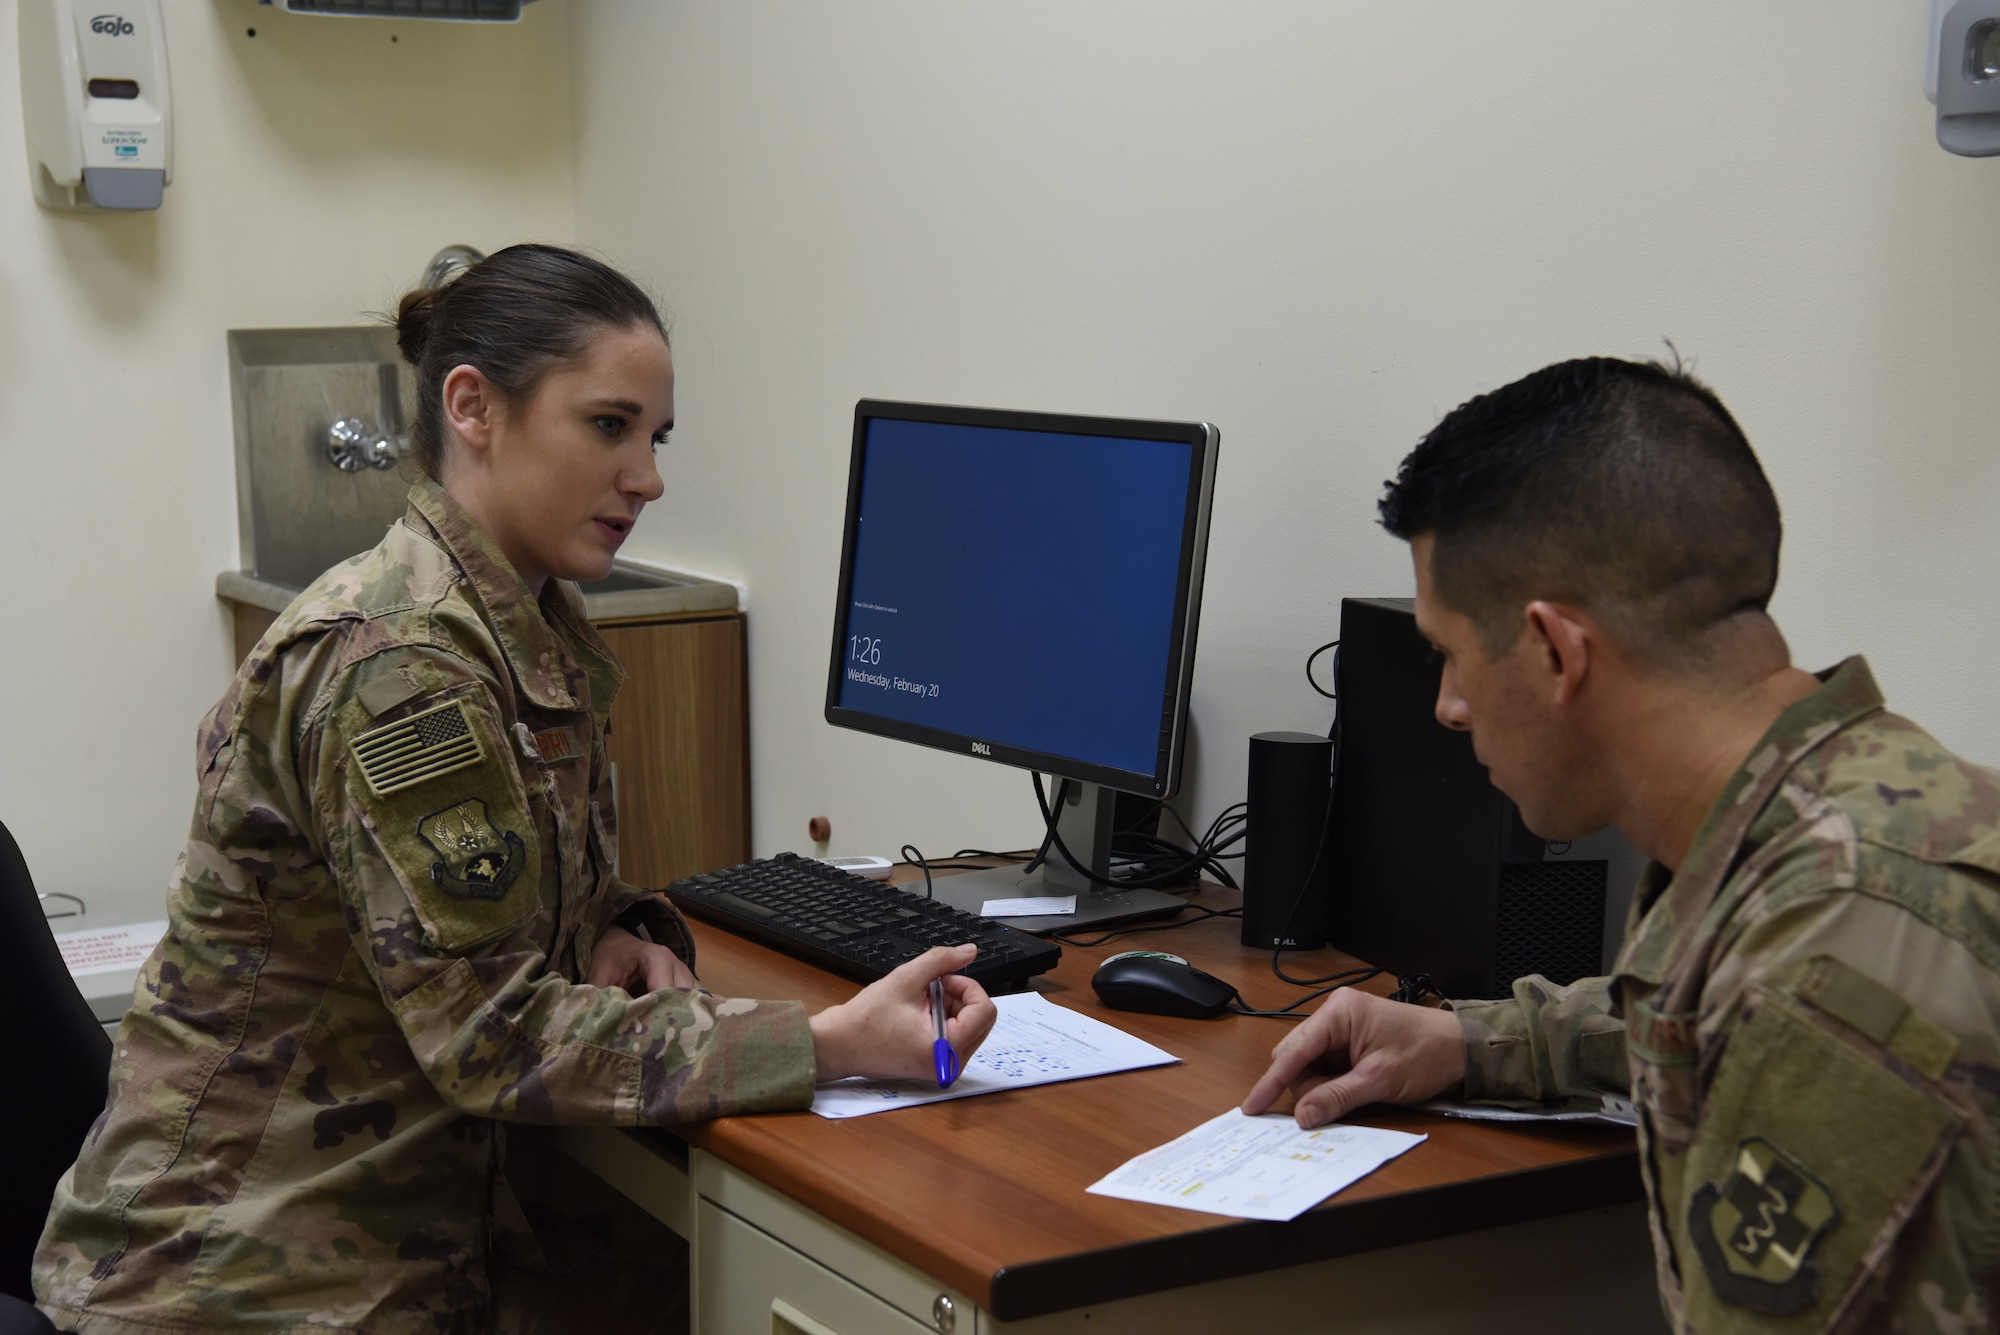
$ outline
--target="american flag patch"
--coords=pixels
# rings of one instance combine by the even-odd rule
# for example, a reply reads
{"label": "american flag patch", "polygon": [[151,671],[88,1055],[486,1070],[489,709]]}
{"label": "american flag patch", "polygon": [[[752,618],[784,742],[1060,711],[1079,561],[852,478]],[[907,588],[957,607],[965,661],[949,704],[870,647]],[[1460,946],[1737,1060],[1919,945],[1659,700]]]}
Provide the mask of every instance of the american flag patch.
{"label": "american flag patch", "polygon": [[447,773],[479,763],[483,756],[476,734],[472,731],[462,701],[452,700],[355,738],[350,749],[365,779],[376,794],[384,796]]}

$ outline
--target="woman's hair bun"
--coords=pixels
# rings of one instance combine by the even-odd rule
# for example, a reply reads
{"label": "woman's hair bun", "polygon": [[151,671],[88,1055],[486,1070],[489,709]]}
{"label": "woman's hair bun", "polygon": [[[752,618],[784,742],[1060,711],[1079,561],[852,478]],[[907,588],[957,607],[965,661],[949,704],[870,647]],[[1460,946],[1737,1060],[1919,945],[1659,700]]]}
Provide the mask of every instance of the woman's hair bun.
{"label": "woman's hair bun", "polygon": [[435,309],[436,293],[434,289],[420,288],[408,292],[400,301],[395,322],[397,343],[404,360],[414,366],[420,365]]}

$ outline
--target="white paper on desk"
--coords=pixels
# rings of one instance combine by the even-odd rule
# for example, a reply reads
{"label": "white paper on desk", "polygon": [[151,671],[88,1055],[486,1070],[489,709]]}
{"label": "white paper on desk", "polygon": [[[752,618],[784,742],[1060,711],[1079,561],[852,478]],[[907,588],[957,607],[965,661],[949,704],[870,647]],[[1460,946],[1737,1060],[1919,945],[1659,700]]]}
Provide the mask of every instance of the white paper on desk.
{"label": "white paper on desk", "polygon": [[67,967],[73,978],[137,968],[145,962],[167,929],[167,920],[158,920],[104,928],[88,928],[56,933],[54,937]]}
{"label": "white paper on desk", "polygon": [[1070,915],[1076,913],[1076,895],[997,899],[990,899],[983,902],[980,916],[999,918],[1037,916]]}
{"label": "white paper on desk", "polygon": [[1441,1099],[1415,1105],[1417,1110],[1463,1120],[1517,1123],[1590,1123],[1632,1127],[1637,1125],[1637,1111],[1630,1099],[1613,1094],[1604,1094],[1600,1109],[1535,1108],[1521,1109],[1485,1105],[1458,1103]]}
{"label": "white paper on desk", "polygon": [[1087,1189],[1089,1193],[1242,1218],[1281,1221],[1293,1218],[1428,1138],[1424,1135],[1337,1123],[1302,1132],[1291,1115],[1266,1114],[1252,1118],[1233,1108],[1167,1144],[1134,1158]]}
{"label": "white paper on desk", "polygon": [[818,1086],[811,1111],[829,1119],[842,1119],[899,1108],[1173,1063],[1181,1059],[1099,1020],[1051,1003],[1033,992],[994,998],[1000,1016],[990,1034],[951,1088],[939,1090],[933,1081],[885,1082],[852,1078]]}

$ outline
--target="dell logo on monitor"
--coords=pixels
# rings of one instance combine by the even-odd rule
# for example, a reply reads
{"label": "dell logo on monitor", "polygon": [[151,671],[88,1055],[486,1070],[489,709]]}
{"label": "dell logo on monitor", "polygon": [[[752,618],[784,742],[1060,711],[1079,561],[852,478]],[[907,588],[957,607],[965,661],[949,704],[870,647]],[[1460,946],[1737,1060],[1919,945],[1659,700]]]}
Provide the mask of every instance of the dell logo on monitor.
{"label": "dell logo on monitor", "polygon": [[130,21],[119,15],[105,14],[93,18],[91,22],[91,31],[98,34],[116,36],[134,34],[134,26]]}
{"label": "dell logo on monitor", "polygon": [[990,758],[992,754],[990,744],[973,740],[971,748],[973,754]]}

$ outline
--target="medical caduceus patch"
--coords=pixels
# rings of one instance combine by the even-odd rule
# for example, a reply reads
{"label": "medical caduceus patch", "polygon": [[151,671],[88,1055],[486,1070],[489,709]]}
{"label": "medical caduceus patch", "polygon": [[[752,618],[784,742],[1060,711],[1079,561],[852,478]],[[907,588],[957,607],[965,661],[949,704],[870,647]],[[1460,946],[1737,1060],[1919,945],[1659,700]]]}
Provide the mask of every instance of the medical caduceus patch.
{"label": "medical caduceus patch", "polygon": [[1692,1197],[1688,1222],[1690,1238],[1717,1296],[1729,1303],[1772,1315],[1792,1315],[1813,1305],[1818,1273],[1807,1262],[1817,1244],[1840,1218],[1832,1192],[1801,1165],[1760,1136],[1741,1140],[1729,1172],[1722,1181],[1704,1184]]}
{"label": "medical caduceus patch", "polygon": [[484,799],[468,798],[420,819],[416,831],[438,856],[431,869],[432,879],[449,894],[463,898],[497,900],[503,898],[525,863],[525,845],[515,832],[498,830],[489,819]]}

